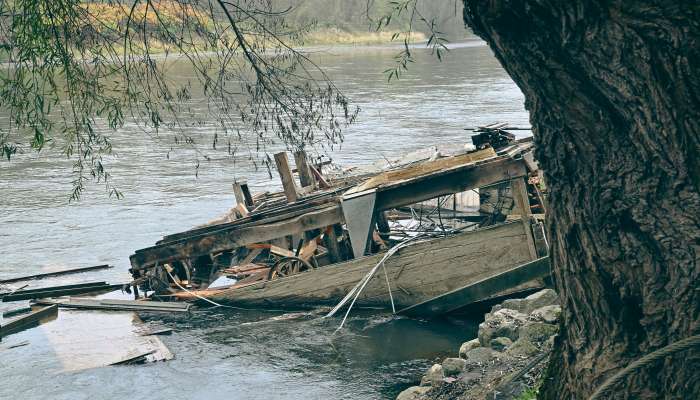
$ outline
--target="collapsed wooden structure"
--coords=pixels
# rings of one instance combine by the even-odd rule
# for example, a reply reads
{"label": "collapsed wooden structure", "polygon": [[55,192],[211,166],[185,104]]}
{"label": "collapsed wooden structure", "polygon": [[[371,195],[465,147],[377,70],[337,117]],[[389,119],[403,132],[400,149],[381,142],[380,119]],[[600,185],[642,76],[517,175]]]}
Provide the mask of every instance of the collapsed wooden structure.
{"label": "collapsed wooden structure", "polygon": [[[260,306],[290,307],[336,303],[382,259],[386,250],[403,239],[394,235],[401,219],[414,218],[422,202],[432,201],[438,214],[428,229],[419,222],[422,232],[402,232],[416,242],[383,261],[383,272],[365,286],[357,304],[410,307],[498,275],[546,256],[547,248],[541,222],[531,214],[531,206],[543,210],[546,203],[539,187],[530,183],[537,182],[539,171],[532,155],[532,138],[518,140],[499,133],[504,126],[483,127],[478,133],[480,149],[443,156],[437,152],[429,158],[371,173],[348,175],[324,173],[324,163],[311,163],[304,152],[295,153],[295,171],[290,166],[285,152],[276,154],[275,159],[284,191],[279,193],[252,194],[244,181],[233,184],[237,205],[226,218],[206,226],[166,236],[153,246],[136,251],[130,258],[135,293],[163,299],[197,299]],[[457,213],[455,196],[451,210],[443,205],[446,197],[472,190],[505,186],[515,207],[509,215],[486,219]],[[512,285],[505,280],[486,293],[485,297],[495,297],[542,286],[543,269],[539,268]],[[221,276],[236,278],[235,283],[224,287],[208,287]],[[498,139],[494,147],[485,144],[492,136]],[[298,174],[301,187],[295,182],[294,171]]]}

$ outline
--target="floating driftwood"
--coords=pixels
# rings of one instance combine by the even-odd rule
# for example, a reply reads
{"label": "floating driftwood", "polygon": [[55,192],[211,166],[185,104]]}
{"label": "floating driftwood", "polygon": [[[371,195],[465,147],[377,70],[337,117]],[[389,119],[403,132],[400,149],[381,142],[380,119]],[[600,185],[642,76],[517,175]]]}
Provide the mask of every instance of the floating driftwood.
{"label": "floating driftwood", "polygon": [[0,280],[0,284],[12,283],[29,280],[40,279],[48,277],[59,276],[79,273],[110,268],[112,268],[112,266],[104,264],[105,265],[100,265],[70,269],[63,270],[50,272],[39,274],[17,277],[4,279]]}
{"label": "floating driftwood", "polygon": [[3,337],[13,333],[28,329],[39,324],[43,321],[49,318],[55,318],[58,310],[56,305],[49,305],[49,306],[41,308],[26,315],[21,316],[7,322],[4,325],[0,326],[0,337]]}
{"label": "floating driftwood", "polygon": [[126,311],[163,312],[188,312],[190,308],[190,304],[182,303],[172,303],[149,301],[142,301],[103,299],[69,298],[71,299],[42,299],[33,301],[35,304],[54,305],[65,308],[87,309],[100,310]]}
{"label": "floating driftwood", "polygon": [[108,284],[104,282],[88,282],[86,283],[58,286],[41,288],[27,290],[17,291],[2,297],[2,301],[5,302],[54,297],[101,292],[110,291],[124,287],[126,284]]}

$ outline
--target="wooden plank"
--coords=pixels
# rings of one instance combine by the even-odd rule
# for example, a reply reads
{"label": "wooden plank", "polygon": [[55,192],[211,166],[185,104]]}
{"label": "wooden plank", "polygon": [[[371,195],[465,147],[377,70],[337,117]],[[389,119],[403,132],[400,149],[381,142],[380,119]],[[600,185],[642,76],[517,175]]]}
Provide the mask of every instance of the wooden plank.
{"label": "wooden plank", "polygon": [[434,174],[396,183],[378,188],[376,210],[385,210],[419,202],[441,196],[461,192],[470,189],[491,185],[517,177],[526,176],[526,169],[522,160],[506,158],[501,158],[491,161],[472,164],[442,171]]}
{"label": "wooden plank", "polygon": [[149,302],[145,301],[113,300],[85,299],[72,298],[67,300],[41,299],[33,301],[35,304],[56,305],[63,308],[90,309],[121,311],[136,311],[159,312],[188,312],[190,305],[181,303]]}
{"label": "wooden plank", "polygon": [[[163,243],[153,247],[140,250],[131,256],[132,269],[139,269],[157,262],[166,262],[174,259],[197,256],[231,249],[253,243],[268,241],[276,238],[317,228],[343,222],[344,218],[337,203],[332,205],[319,206],[315,212],[308,212],[303,209],[269,219],[280,222],[263,225],[263,221],[240,224],[225,224],[217,230],[209,228],[196,237],[186,237],[173,242]],[[468,165],[446,170],[427,176],[400,182],[378,189],[376,208],[380,210],[390,209],[444,195],[461,192],[468,189],[484,186],[525,175],[526,171],[523,161],[506,158],[500,158],[493,161]],[[284,218],[289,215],[297,215],[293,218]]]}
{"label": "wooden plank", "polygon": [[32,312],[30,314],[16,318],[5,323],[4,325],[0,326],[0,338],[29,328],[39,324],[44,319],[57,315],[57,306],[51,305]]}
{"label": "wooden plank", "polygon": [[477,161],[495,157],[497,156],[493,149],[489,148],[478,152],[464,154],[452,157],[448,157],[430,161],[425,161],[413,166],[384,172],[370,179],[348,192],[348,194],[356,192],[360,192],[402,180],[413,179],[423,176],[427,176],[436,172],[449,168],[471,164]]}
{"label": "wooden plank", "polygon": [[305,151],[298,151],[294,153],[295,162],[299,176],[301,186],[304,187],[312,186],[314,182],[309,166],[307,156]]}
{"label": "wooden plank", "polygon": [[281,180],[285,195],[288,203],[292,203],[297,201],[299,197],[288,160],[286,152],[275,153],[274,157],[279,175]]}
{"label": "wooden plank", "polygon": [[241,184],[240,182],[235,181],[232,186],[237,205],[244,205],[245,207],[246,201],[245,196],[242,189]]}
{"label": "wooden plank", "polygon": [[254,200],[247,182],[243,181],[239,183],[244,197],[244,202],[247,208],[250,209],[255,206],[254,205]]}
{"label": "wooden plank", "polygon": [[[519,222],[500,225],[449,237],[418,243],[401,250],[385,262],[392,289],[394,300],[399,307],[406,307],[431,298],[530,261],[530,255],[526,244],[523,226]],[[385,255],[381,253],[374,255],[327,266],[291,276],[238,288],[234,287],[210,294],[212,300],[257,306],[294,307],[305,305],[335,304]],[[370,281],[356,304],[372,306],[391,306],[383,274],[378,274]]]}
{"label": "wooden plank", "polygon": [[207,235],[202,235],[195,238],[161,245],[139,251],[130,257],[132,269],[137,270],[157,262],[162,263],[181,258],[193,258],[200,255],[209,254],[245,246],[249,244],[258,243],[293,234],[301,234],[305,231],[321,228],[337,223],[343,220],[342,210],[338,204],[332,204],[312,212],[305,213],[289,219],[264,225],[252,224],[234,229],[221,230]]}
{"label": "wooden plank", "polygon": [[126,284],[112,284],[101,283],[93,285],[66,285],[69,287],[64,287],[60,286],[56,287],[52,287],[27,291],[19,291],[9,295],[4,296],[2,299],[3,302],[8,302],[33,299],[64,296],[69,295],[86,294],[90,293],[110,291],[118,289],[124,286]]}
{"label": "wooden plank", "polygon": [[325,246],[328,250],[329,255],[331,263],[336,263],[344,260],[341,254],[340,247],[338,243],[338,236],[336,230],[338,225],[333,225],[326,228],[324,234],[324,242]]}
{"label": "wooden plank", "polygon": [[517,178],[511,181],[511,190],[518,209],[520,210],[520,216],[526,232],[528,247],[533,260],[538,258],[538,255],[535,242],[532,233],[530,220],[531,212],[529,204],[529,200],[525,180],[522,178]]}
{"label": "wooden plank", "polygon": [[549,257],[543,257],[533,261],[499,273],[437,297],[398,311],[399,314],[417,317],[425,317],[441,315],[464,307],[480,300],[494,296],[507,289],[530,281],[548,276],[550,272]]}
{"label": "wooden plank", "polygon": [[0,284],[4,284],[36,279],[40,279],[48,277],[58,276],[72,274],[80,273],[90,271],[112,268],[113,267],[109,265],[105,264],[103,265],[99,265],[87,267],[83,267],[63,270],[39,274],[4,279],[0,280]]}

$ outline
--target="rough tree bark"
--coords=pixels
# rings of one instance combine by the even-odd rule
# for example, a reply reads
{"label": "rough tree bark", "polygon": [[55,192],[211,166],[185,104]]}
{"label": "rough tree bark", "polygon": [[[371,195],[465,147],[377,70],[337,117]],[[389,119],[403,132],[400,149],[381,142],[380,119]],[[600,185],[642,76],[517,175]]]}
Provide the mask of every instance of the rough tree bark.
{"label": "rough tree bark", "polygon": [[[563,321],[541,397],[547,399],[585,399],[608,378],[635,359],[675,341],[700,333],[700,67],[699,35],[700,11],[697,1],[681,0],[602,1],[598,0],[465,0],[465,22],[486,41],[524,94],[535,133],[538,159],[543,167],[551,195],[548,223],[555,284],[564,306]],[[614,388],[614,399],[700,398],[700,354],[695,349],[661,361]]]}

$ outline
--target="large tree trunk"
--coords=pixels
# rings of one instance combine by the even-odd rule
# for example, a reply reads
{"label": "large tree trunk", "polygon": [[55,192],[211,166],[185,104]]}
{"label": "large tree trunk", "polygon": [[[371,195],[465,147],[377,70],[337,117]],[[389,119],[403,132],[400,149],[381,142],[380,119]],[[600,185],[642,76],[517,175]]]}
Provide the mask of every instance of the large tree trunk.
{"label": "large tree trunk", "polygon": [[[696,1],[670,0],[647,1],[465,0],[465,21],[485,40],[525,95],[536,138],[537,157],[543,167],[551,195],[548,223],[555,284],[564,306],[563,321],[541,397],[548,399],[585,399],[610,376],[639,357],[681,339],[700,333],[700,67],[699,35],[700,7]],[[674,398],[700,399],[700,352],[692,350],[660,361],[615,387],[612,399]]]}

